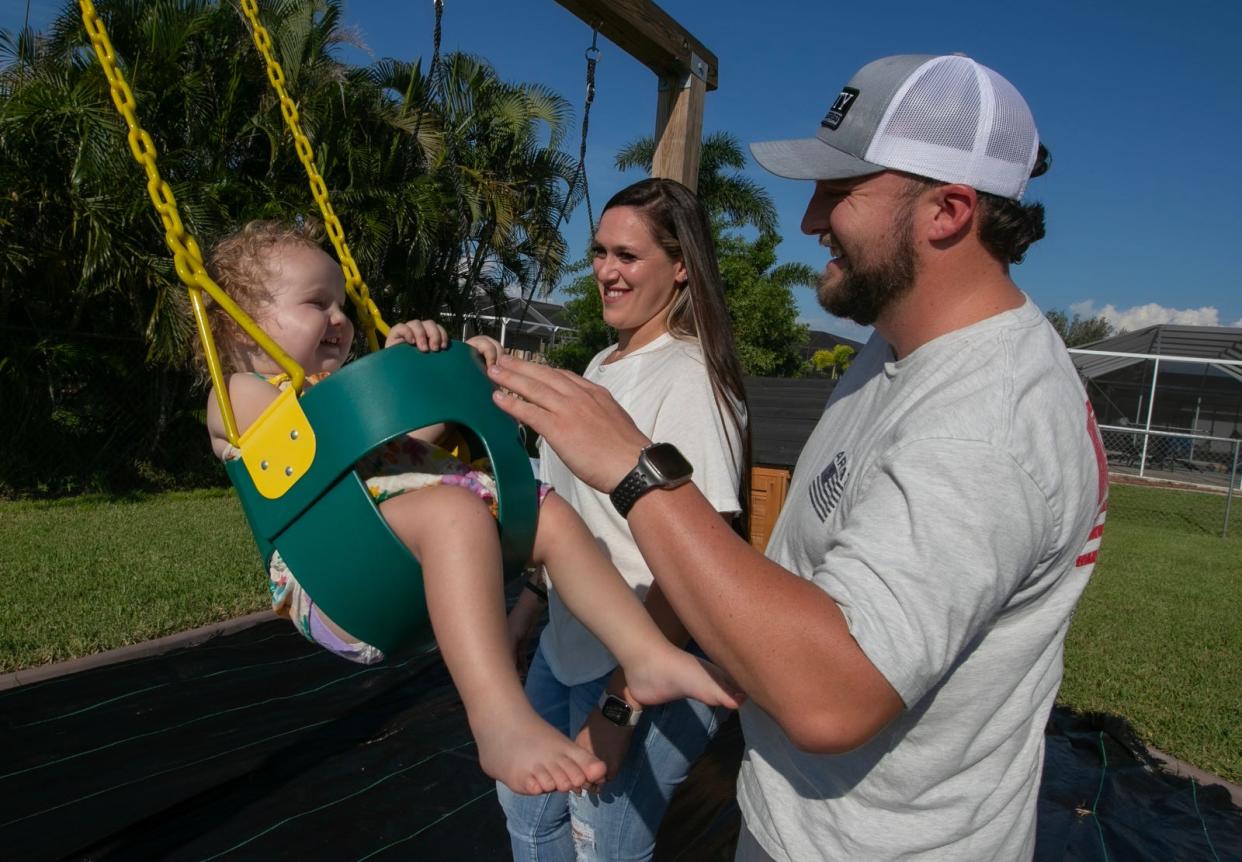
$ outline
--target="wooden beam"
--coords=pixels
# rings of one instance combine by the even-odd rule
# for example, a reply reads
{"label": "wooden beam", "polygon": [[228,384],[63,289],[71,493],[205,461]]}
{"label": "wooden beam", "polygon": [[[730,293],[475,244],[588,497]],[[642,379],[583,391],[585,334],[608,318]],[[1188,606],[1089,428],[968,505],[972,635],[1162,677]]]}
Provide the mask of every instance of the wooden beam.
{"label": "wooden beam", "polygon": [[701,146],[705,97],[705,81],[691,75],[678,78],[661,78],[657,112],[652,176],[677,180],[693,191],[697,190],[697,180]]}
{"label": "wooden beam", "polygon": [[704,77],[707,92],[718,87],[717,57],[656,4],[647,0],[557,0],[558,3],[652,70],[661,78],[683,79],[687,72],[694,71]]}

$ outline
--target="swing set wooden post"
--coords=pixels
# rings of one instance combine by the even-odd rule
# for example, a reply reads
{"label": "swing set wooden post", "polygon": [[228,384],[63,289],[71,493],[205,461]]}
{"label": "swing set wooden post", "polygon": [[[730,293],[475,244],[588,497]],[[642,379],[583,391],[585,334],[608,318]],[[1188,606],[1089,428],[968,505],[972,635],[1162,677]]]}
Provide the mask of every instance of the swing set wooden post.
{"label": "swing set wooden post", "polygon": [[716,56],[662,9],[650,0],[557,0],[558,3],[656,73],[659,82],[655,129],[655,150],[652,175],[674,179],[694,190],[697,185],[706,92],[717,89],[718,64]]}

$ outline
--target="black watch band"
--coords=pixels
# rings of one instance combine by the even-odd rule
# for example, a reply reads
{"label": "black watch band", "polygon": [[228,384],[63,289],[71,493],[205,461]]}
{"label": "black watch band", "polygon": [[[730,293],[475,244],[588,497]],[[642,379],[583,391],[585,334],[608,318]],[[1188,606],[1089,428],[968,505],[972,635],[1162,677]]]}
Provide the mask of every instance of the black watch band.
{"label": "black watch band", "polygon": [[609,495],[614,507],[623,518],[628,516],[629,511],[642,494],[653,487],[639,470],[635,469],[624,478]]}
{"label": "black watch band", "polygon": [[693,471],[692,466],[671,443],[656,443],[643,448],[635,468],[621,480],[609,495],[614,507],[622,517],[626,517],[637,500],[649,491],[657,488],[664,489],[675,488],[689,481]]}

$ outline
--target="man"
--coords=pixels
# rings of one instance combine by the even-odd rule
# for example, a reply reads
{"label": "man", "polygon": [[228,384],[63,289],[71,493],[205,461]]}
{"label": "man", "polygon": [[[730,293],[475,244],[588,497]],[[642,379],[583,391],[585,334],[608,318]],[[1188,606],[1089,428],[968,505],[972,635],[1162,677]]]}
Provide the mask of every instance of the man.
{"label": "man", "polygon": [[737,858],[872,860],[1018,859],[1031,858],[1045,723],[1061,679],[1063,643],[1071,612],[1092,570],[1106,506],[1106,472],[1094,419],[1058,335],[1010,278],[1009,268],[1043,232],[1041,207],[1020,204],[1029,177],[1047,166],[1027,104],[1007,80],[966,57],[897,56],[868,63],[837,96],[814,139],[757,144],[752,149],[759,162],[777,174],[816,181],[801,227],[832,251],[818,294],[827,309],[875,327],[875,334],[837,387],[795,470],[784,509],[763,559],[738,540],[685,479],[674,454],[642,437],[600,389],[566,373],[504,360],[492,377],[524,399],[497,396],[502,408],[540,433],[583,480],[612,493],[665,594],[695,639],[751,696],[742,716],[747,748],[737,791],[745,822]]}

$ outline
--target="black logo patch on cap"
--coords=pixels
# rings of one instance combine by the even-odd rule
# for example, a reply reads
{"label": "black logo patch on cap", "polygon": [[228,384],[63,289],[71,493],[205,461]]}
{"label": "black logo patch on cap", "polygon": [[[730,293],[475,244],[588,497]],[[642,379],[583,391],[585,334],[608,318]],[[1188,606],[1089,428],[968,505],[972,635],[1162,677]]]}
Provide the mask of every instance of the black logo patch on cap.
{"label": "black logo patch on cap", "polygon": [[858,89],[851,87],[844,87],[830,108],[825,118],[821,121],[821,125],[833,130],[837,129],[860,94]]}

